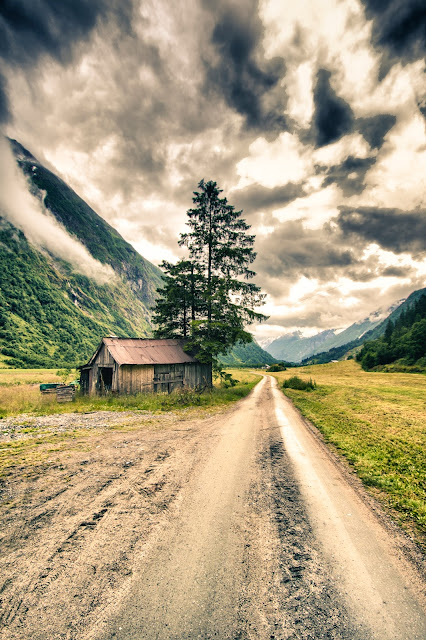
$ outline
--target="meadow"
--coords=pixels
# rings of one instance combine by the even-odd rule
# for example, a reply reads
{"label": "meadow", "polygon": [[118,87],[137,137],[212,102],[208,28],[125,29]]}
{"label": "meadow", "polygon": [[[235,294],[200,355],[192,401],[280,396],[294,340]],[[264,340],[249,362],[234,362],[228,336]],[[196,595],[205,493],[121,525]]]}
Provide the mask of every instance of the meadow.
{"label": "meadow", "polygon": [[[0,418],[15,416],[22,414],[38,416],[60,413],[101,411],[102,410],[123,411],[142,410],[154,412],[170,411],[184,407],[219,407],[230,403],[246,396],[261,377],[247,370],[228,370],[238,382],[234,387],[225,386],[216,378],[212,390],[201,393],[190,390],[168,394],[141,394],[126,396],[107,395],[102,397],[92,397],[80,395],[77,391],[75,401],[67,403],[58,403],[55,395],[44,395],[40,393],[39,383],[60,383],[61,379],[56,370],[44,369],[0,369]],[[74,370],[68,377],[68,382],[79,376]]]}
{"label": "meadow", "polygon": [[341,362],[297,368],[274,374],[281,385],[287,379],[295,375],[305,380],[313,379],[317,388],[307,391],[286,388],[282,391],[290,398],[303,415],[316,425],[326,440],[342,454],[365,484],[387,507],[405,528],[424,544],[426,539],[426,376],[421,374],[366,372],[353,360]]}

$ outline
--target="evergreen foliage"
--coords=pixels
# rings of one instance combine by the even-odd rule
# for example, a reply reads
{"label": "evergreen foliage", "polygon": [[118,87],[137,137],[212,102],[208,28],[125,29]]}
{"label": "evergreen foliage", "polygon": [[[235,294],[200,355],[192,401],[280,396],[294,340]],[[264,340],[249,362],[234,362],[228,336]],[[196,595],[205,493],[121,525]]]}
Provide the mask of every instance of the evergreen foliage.
{"label": "evergreen foliage", "polygon": [[357,358],[364,370],[369,370],[393,363],[397,363],[401,367],[414,367],[418,370],[426,370],[426,295],[422,295],[412,306],[404,309],[395,321],[388,321],[383,335],[375,340],[365,342],[361,351],[357,354]]}
{"label": "evergreen foliage", "polygon": [[262,321],[266,317],[254,310],[264,302],[264,297],[257,285],[247,282],[256,274],[249,268],[256,256],[253,248],[254,236],[247,233],[250,227],[241,217],[242,211],[238,211],[224,198],[220,197],[221,191],[215,182],[202,180],[198,185],[199,191],[194,192],[193,202],[195,206],[187,211],[189,232],[181,235],[179,243],[189,249],[189,260],[181,261],[175,265],[163,263],[167,275],[165,287],[159,290],[161,297],[154,310],[157,327],[155,335],[159,337],[179,336],[188,338],[188,349],[192,349],[200,360],[218,366],[219,355],[225,353],[239,342],[245,344],[252,341],[252,335],[245,330],[245,326],[253,321]]}

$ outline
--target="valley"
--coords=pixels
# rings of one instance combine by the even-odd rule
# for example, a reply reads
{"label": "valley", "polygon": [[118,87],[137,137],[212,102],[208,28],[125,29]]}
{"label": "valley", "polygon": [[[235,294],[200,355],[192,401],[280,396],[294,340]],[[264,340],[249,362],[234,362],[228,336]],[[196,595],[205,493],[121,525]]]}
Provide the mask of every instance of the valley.
{"label": "valley", "polygon": [[[268,376],[246,398],[227,408],[192,410],[101,412],[7,419],[3,443],[13,445],[15,451],[1,479],[0,531],[3,553],[0,563],[3,578],[1,612],[5,640],[60,640],[126,640],[133,637],[186,638],[235,637],[257,640],[292,636],[355,640],[422,639],[426,623],[422,610],[422,573],[420,549],[394,526],[372,494],[366,492],[345,464],[325,446],[323,438],[310,423],[303,422]],[[353,392],[356,374],[340,364],[312,368],[320,394],[338,381]],[[406,376],[406,395],[415,395],[416,377]],[[385,604],[392,598],[392,609]]]}

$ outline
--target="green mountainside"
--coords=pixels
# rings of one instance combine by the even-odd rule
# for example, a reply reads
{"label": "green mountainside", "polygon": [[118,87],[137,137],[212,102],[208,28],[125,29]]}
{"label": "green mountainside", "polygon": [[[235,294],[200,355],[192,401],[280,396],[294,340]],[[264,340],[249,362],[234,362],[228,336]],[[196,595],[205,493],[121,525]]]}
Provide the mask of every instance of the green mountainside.
{"label": "green mountainside", "polygon": [[4,218],[0,216],[0,358],[4,364],[17,367],[54,367],[73,366],[86,362],[103,336],[112,334],[131,337],[149,336],[151,332],[151,308],[155,300],[157,288],[161,286],[161,271],[142,257],[109,225],[60,179],[48,170],[17,142],[12,141],[11,145],[20,166],[28,179],[30,191],[43,190],[45,206],[68,231],[85,245],[94,258],[113,267],[115,275],[108,283],[101,285],[94,280],[73,271],[70,264],[30,244],[23,233]]}
{"label": "green mountainside", "polygon": [[248,344],[238,344],[228,353],[219,357],[221,364],[228,366],[250,366],[275,364],[276,360],[271,355],[260,347],[256,341],[254,341]]}
{"label": "green mountainside", "polygon": [[394,324],[397,319],[417,302],[421,298],[426,294],[426,287],[413,292],[396,308],[376,327],[366,335],[364,339],[373,340],[383,335],[385,331],[387,323],[391,320]]}
{"label": "green mountainside", "polygon": [[391,369],[398,370],[424,371],[426,367],[426,290],[423,290],[423,295],[412,298],[411,304],[405,306],[396,317],[387,320],[383,335],[373,340],[367,340],[357,355],[357,359],[361,364],[363,369],[367,370],[387,368],[386,365],[392,365]]}

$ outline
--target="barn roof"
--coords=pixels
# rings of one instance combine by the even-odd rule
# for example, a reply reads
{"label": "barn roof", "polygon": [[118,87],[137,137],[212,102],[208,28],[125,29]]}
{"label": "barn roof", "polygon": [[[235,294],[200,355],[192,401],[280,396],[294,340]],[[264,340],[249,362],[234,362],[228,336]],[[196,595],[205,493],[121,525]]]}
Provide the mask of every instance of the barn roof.
{"label": "barn roof", "polygon": [[[164,364],[176,364],[196,362],[196,359],[183,350],[184,341],[177,339],[135,339],[112,337],[103,338],[103,342],[114,359],[120,365],[141,365]],[[89,365],[93,362],[99,350],[99,348],[90,361]]]}

